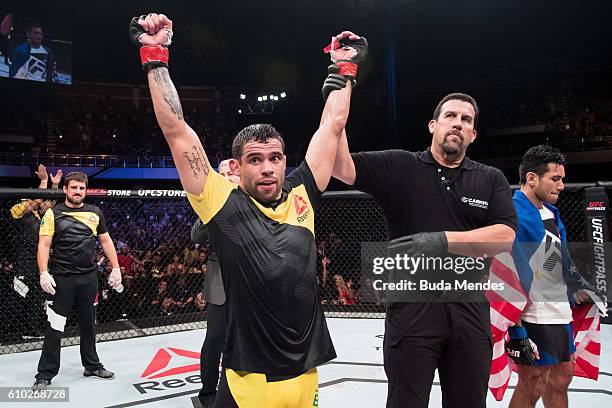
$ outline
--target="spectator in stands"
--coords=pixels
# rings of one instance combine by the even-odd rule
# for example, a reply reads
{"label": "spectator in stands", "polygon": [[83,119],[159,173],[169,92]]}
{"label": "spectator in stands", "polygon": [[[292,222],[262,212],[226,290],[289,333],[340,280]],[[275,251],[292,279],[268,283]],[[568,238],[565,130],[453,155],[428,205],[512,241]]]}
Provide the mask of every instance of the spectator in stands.
{"label": "spectator in stands", "polygon": [[188,266],[196,259],[198,258],[199,254],[199,244],[194,244],[192,243],[191,245],[184,248],[183,253],[183,262]]}
{"label": "spectator in stands", "polygon": [[173,298],[175,301],[175,305],[183,311],[181,312],[191,311],[193,305],[194,297],[193,292],[191,288],[188,284],[186,275],[181,275],[177,284],[174,288]]}
{"label": "spectator in stands", "polygon": [[163,280],[159,281],[158,286],[157,293],[153,294],[153,298],[150,303],[154,308],[154,310],[162,303],[165,297],[171,297],[167,289],[168,284],[166,280]]}
{"label": "spectator in stands", "polygon": [[329,266],[331,262],[328,256],[325,254],[321,260],[321,273],[318,277],[318,286],[319,284],[321,302],[324,304],[328,303],[330,300],[336,298],[336,290],[334,286],[331,281],[329,271],[330,270]]}
{"label": "spectator in stands", "polygon": [[165,273],[167,276],[175,274],[177,272],[179,263],[179,255],[173,255],[171,263],[167,265]]}
{"label": "spectator in stands", "polygon": [[171,315],[177,311],[174,300],[169,295],[165,295],[167,296],[164,296],[160,304],[159,305],[156,315],[161,316],[167,316]]}
{"label": "spectator in stands", "polygon": [[202,292],[201,291],[196,295],[195,302],[195,307],[196,311],[203,311],[205,308],[207,303]]}
{"label": "spectator in stands", "polygon": [[345,305],[353,305],[357,304],[354,293],[352,289],[352,282],[353,281],[349,280],[350,284],[347,283],[341,275],[337,274],[334,278],[338,296],[338,304]]}
{"label": "spectator in stands", "polygon": [[132,265],[134,261],[134,257],[129,251],[127,244],[121,247],[118,257],[119,264],[122,269],[122,276],[132,275]]}
{"label": "spectator in stands", "polygon": [[36,23],[29,24],[26,34],[27,41],[14,49],[11,59],[11,64],[9,70],[9,76],[12,78],[24,79],[45,82],[57,82],[56,61],[55,56],[49,47],[43,44],[43,29],[41,25]]}
{"label": "spectator in stands", "polygon": [[20,340],[19,331],[18,317],[15,312],[13,301],[14,296],[13,283],[14,276],[12,263],[7,258],[0,258],[0,315],[4,317],[0,321],[0,342],[4,343],[16,340]]}

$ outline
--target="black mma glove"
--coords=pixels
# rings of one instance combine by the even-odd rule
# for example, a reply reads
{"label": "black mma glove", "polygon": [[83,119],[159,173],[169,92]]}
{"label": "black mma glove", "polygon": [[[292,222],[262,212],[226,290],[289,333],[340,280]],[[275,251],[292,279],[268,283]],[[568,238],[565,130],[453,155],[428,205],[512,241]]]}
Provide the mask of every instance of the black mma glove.
{"label": "black mma glove", "polygon": [[[345,88],[347,83],[347,79],[344,75],[338,74],[339,67],[335,65],[330,65],[328,68],[328,75],[324,82],[322,89],[322,93],[324,101],[326,101],[330,93],[334,90],[339,90]],[[352,87],[356,86],[356,81],[352,79]]]}
{"label": "black mma glove", "polygon": [[448,247],[448,243],[445,232],[423,232],[401,237],[390,241],[388,248],[390,253],[395,254],[405,254],[409,257],[418,257],[422,255],[429,256],[441,256],[447,253]]}
{"label": "black mma glove", "polygon": [[533,341],[529,339],[525,328],[521,326],[513,326],[509,328],[510,341],[506,345],[506,353],[513,359],[516,364],[529,365],[533,365],[535,360],[535,352],[537,352],[537,347]]}
{"label": "black mma glove", "polygon": [[131,21],[129,27],[129,35],[132,42],[136,45],[140,47],[140,52],[142,67],[145,72],[157,67],[168,67],[169,55],[168,47],[171,43],[172,37],[172,30],[167,28],[162,29],[167,35],[167,40],[164,44],[152,45],[143,45],[140,38],[147,33],[139,23],[152,14],[147,15],[142,15],[139,17],[134,17]]}
{"label": "black mma glove", "polygon": [[340,90],[346,86],[347,81],[351,81],[353,87],[356,86],[356,77],[359,64],[366,60],[368,53],[368,43],[364,36],[357,39],[342,38],[327,46],[323,52],[330,53],[333,64],[328,67],[328,76],[325,81],[322,88],[323,99],[326,100],[332,90]]}

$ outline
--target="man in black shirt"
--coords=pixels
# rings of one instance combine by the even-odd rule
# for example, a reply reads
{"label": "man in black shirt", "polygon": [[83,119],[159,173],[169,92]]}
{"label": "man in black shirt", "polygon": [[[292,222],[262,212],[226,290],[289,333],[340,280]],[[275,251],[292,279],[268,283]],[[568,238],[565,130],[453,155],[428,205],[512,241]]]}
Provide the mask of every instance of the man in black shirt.
{"label": "man in black shirt", "polygon": [[[316,367],[336,357],[318,296],[316,281],[316,256],[314,232],[314,208],[329,182],[339,139],[348,116],[352,86],[329,93],[318,130],[312,137],[304,162],[285,179],[286,159],[283,139],[272,126],[261,124],[248,126],[237,135],[232,145],[232,172],[241,178],[238,186],[212,170],[198,136],[184,121],[180,103],[168,71],[168,46],[173,24],[165,15],[150,14],[132,20],[130,31],[133,41],[140,46],[141,57],[147,76],[157,120],[170,147],[182,185],[193,208],[207,228],[218,257],[226,293],[226,338],[223,360],[223,371],[215,404],[222,407],[310,407],[318,405],[318,377]],[[346,83],[355,76],[358,63],[365,58],[365,40],[341,35],[333,44],[332,61],[337,63],[339,81]]]}
{"label": "man in black shirt", "polygon": [[[508,182],[499,170],[473,161],[465,156],[466,148],[475,140],[478,108],[474,99],[467,94],[449,94],[439,102],[429,123],[429,130],[432,135],[431,147],[418,153],[396,150],[350,154],[345,133],[340,141],[333,176],[348,184],[373,195],[384,209],[392,250],[416,257],[447,253],[466,256],[483,255],[472,243],[498,243],[497,248],[487,247],[489,256],[510,249],[518,225]],[[407,299],[388,303],[385,326],[384,354],[385,370],[389,381],[387,407],[427,407],[435,369],[439,372],[444,407],[485,407],[492,349],[488,303],[481,293],[458,302],[447,292],[427,293],[428,299],[420,298],[412,302]],[[456,279],[455,271],[446,272],[446,279]]]}
{"label": "man in black shirt", "polygon": [[[38,285],[39,276],[36,264],[36,258],[40,221],[46,210],[55,204],[55,200],[24,199],[10,208],[11,217],[15,220],[16,234],[12,240],[14,249],[15,277],[24,283],[28,289],[25,298],[17,297],[16,304],[19,309],[24,311],[23,315],[10,317],[8,319],[17,319],[21,322],[20,327],[26,331],[22,334],[37,335],[41,328],[44,321],[44,312],[42,306],[42,293]],[[40,163],[35,173],[39,181],[38,189],[47,189],[49,177],[46,167]],[[52,188],[57,190],[62,177],[62,170],[58,170],[55,175],[51,174]]]}
{"label": "man in black shirt", "polygon": [[[66,196],[65,202],[57,205],[46,211],[41,222],[40,228],[37,260],[40,273],[40,283],[43,290],[49,294],[47,304],[47,314],[49,325],[44,341],[35,382],[32,388],[36,390],[45,390],[59,371],[62,334],[67,318],[75,305],[77,310],[80,335],[81,361],[85,369],[83,375],[109,379],[114,378],[114,373],[106,370],[100,362],[95,347],[95,323],[94,302],[97,292],[96,237],[100,240],[101,245],[113,268],[109,278],[110,286],[117,289],[121,283],[121,276],[115,248],[107,228],[103,214],[98,207],[84,203],[87,185],[87,176],[80,172],[74,172],[67,175],[63,189]],[[49,251],[53,247],[53,256],[49,263]]]}

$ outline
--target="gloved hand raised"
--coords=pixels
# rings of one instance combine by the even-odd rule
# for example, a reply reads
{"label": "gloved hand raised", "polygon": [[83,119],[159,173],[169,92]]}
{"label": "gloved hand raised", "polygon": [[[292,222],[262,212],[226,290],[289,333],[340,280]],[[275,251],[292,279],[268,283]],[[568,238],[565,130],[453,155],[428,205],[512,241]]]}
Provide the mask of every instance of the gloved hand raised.
{"label": "gloved hand raised", "polygon": [[140,46],[140,52],[142,65],[144,70],[148,71],[153,68],[163,66],[167,67],[169,58],[168,47],[171,43],[173,33],[172,28],[172,21],[163,14],[149,13],[151,14],[134,17],[131,21],[129,27],[129,35],[131,40],[135,45]]}
{"label": "gloved hand raised", "polygon": [[355,34],[349,31],[344,31],[338,35],[333,37],[330,44],[323,51],[329,53],[333,64],[328,67],[328,76],[325,81],[322,88],[322,93],[325,101],[332,90],[340,90],[346,86],[347,81],[351,81],[353,87],[356,86],[356,77],[359,64],[366,60],[369,47],[366,39]]}

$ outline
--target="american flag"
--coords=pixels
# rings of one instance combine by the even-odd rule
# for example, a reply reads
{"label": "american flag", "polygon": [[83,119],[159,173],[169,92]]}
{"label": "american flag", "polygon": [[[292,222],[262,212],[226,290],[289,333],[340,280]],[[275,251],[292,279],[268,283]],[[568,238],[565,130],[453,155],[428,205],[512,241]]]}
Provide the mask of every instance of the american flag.
{"label": "american flag", "polygon": [[[502,401],[515,365],[512,359],[505,352],[508,328],[518,320],[527,303],[528,298],[520,283],[514,262],[510,253],[502,253],[493,258],[489,278],[492,283],[504,284],[504,291],[487,291],[487,297],[490,304],[491,326],[493,342],[493,353],[489,383],[489,388],[496,401]],[[574,375],[597,380],[599,372],[600,348],[600,314],[601,306],[594,303],[576,305],[573,309],[573,331],[576,347],[574,367]],[[588,292],[593,299],[599,299],[594,293]]]}

